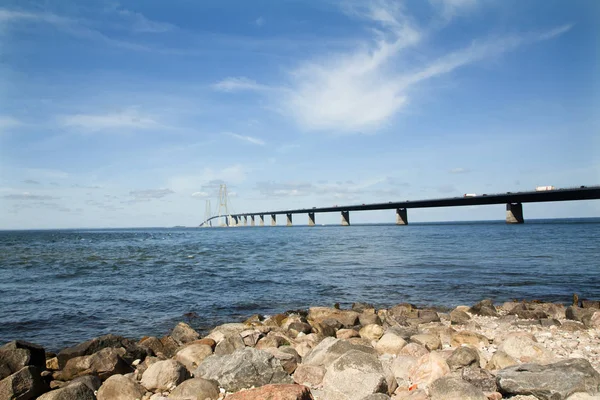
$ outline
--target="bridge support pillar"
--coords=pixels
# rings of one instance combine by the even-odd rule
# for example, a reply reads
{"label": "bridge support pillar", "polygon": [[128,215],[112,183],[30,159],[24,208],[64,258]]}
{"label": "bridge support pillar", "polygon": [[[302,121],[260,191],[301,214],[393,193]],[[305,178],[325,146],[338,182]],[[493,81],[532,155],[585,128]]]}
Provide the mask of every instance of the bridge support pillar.
{"label": "bridge support pillar", "polygon": [[276,214],[271,214],[271,226],[276,226]]}
{"label": "bridge support pillar", "polygon": [[308,213],[308,226],[315,226],[315,213]]}
{"label": "bridge support pillar", "polygon": [[349,211],[342,211],[341,214],[341,225],[344,226],[349,226],[350,224],[350,222]]}
{"label": "bridge support pillar", "polygon": [[237,216],[233,216],[233,221],[232,226],[236,227],[239,226],[239,217]]}
{"label": "bridge support pillar", "polygon": [[511,224],[520,224],[524,223],[522,203],[508,203],[506,206],[506,223]]}
{"label": "bridge support pillar", "polygon": [[245,216],[243,218],[243,225],[246,226],[247,226],[248,222],[248,218],[249,217]]}
{"label": "bridge support pillar", "polygon": [[407,225],[408,223],[407,213],[407,209],[405,208],[400,208],[396,209],[396,225]]}
{"label": "bridge support pillar", "polygon": [[255,226],[255,216],[253,215],[249,217],[251,218],[250,226],[251,224],[251,226]]}
{"label": "bridge support pillar", "polygon": [[263,226],[265,225],[264,220],[264,215],[259,215],[259,226]]}
{"label": "bridge support pillar", "polygon": [[287,217],[286,226],[292,226],[292,214],[288,213],[287,212],[286,217]]}

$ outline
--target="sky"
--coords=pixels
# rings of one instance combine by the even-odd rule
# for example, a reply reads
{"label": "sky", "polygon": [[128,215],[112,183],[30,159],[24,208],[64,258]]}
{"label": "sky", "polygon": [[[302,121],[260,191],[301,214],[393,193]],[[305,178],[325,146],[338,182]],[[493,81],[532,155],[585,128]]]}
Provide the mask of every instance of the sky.
{"label": "sky", "polygon": [[[230,212],[249,212],[448,197],[533,190],[537,186],[574,187],[600,184],[600,1],[509,0],[359,0],[213,0],[61,1],[4,0],[0,6],[0,229],[196,226],[204,220],[207,199],[216,212],[220,184],[228,185]],[[504,220],[504,205],[409,210],[408,221]],[[524,218],[600,217],[600,201],[524,204]],[[352,223],[395,222],[395,210],[351,213]],[[317,214],[317,223],[341,223],[338,214]],[[307,224],[296,215],[294,223]]]}

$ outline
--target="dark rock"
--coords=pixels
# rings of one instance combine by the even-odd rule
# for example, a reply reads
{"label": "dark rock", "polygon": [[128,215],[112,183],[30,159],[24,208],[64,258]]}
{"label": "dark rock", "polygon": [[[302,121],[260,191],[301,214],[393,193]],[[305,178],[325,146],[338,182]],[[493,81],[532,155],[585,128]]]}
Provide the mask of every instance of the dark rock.
{"label": "dark rock", "polygon": [[77,377],[85,375],[97,375],[102,381],[115,374],[125,374],[133,371],[130,365],[122,359],[122,355],[125,354],[125,349],[122,348],[118,349],[107,347],[89,356],[82,356],[69,359],[64,367],[61,371],[57,371],[54,375],[57,379],[64,381],[71,380]]}
{"label": "dark rock", "polygon": [[324,323],[315,321],[311,321],[310,323],[314,332],[320,335],[327,337],[334,337],[336,336],[336,332],[335,328]]}
{"label": "dark rock", "polygon": [[488,370],[482,369],[477,366],[469,366],[471,367],[464,368],[461,375],[462,379],[468,382],[474,386],[480,389],[484,392],[495,392],[498,390],[496,381],[496,377],[490,372]]}
{"label": "dark rock", "polygon": [[366,310],[370,310],[370,309],[374,310],[375,308],[372,304],[366,303],[356,302],[358,303],[353,303],[351,308],[353,312],[354,311],[359,313],[363,313]]}
{"label": "dark rock", "polygon": [[511,395],[531,395],[543,400],[562,400],[574,393],[579,392],[597,393],[600,389],[600,375],[586,359],[568,359],[555,363],[546,365],[532,364],[523,364],[502,369],[497,374],[497,383],[501,393]]}
{"label": "dark rock", "polygon": [[481,390],[468,382],[457,377],[451,376],[445,376],[434,381],[429,387],[429,391],[431,400],[488,400]]}
{"label": "dark rock", "polygon": [[86,385],[82,382],[76,382],[76,383],[54,390],[43,395],[37,398],[40,400],[96,400],[96,397],[93,390],[92,390]]}
{"label": "dark rock", "polygon": [[93,391],[97,391],[100,387],[102,384],[101,380],[96,376],[92,375],[85,375],[87,376],[82,376],[74,379],[68,384],[71,385],[79,382],[84,384]]}
{"label": "dark rock", "polygon": [[474,365],[479,365],[480,358],[478,352],[474,349],[466,346],[461,346],[454,350],[450,356],[446,361],[451,370],[456,370],[467,366]]}
{"label": "dark rock", "polygon": [[540,325],[543,327],[557,326],[561,326],[561,322],[556,319],[552,318],[543,318],[545,319],[540,319]]}
{"label": "dark rock", "polygon": [[200,338],[200,334],[184,322],[179,322],[172,331],[170,335],[179,345],[182,345],[196,340]]}
{"label": "dark rock", "polygon": [[280,362],[270,353],[252,348],[249,347],[235,351],[232,355],[219,356],[215,355],[207,357],[198,368],[195,372],[194,376],[218,381],[220,386],[224,388],[228,391],[234,392],[246,388],[261,386],[272,383],[293,383],[292,379],[283,369]]}
{"label": "dark rock", "polygon": [[368,309],[364,311],[359,315],[359,322],[361,326],[364,326],[372,324],[382,325],[382,322],[378,315],[374,312],[374,309]]}
{"label": "dark rock", "polygon": [[418,329],[415,327],[411,327],[396,325],[390,327],[387,331],[389,331],[399,336],[403,339],[407,341],[409,341],[411,337],[417,334],[418,334]]}
{"label": "dark rock", "polygon": [[583,300],[581,301],[582,305],[582,308],[587,308],[600,309],[600,301],[587,300]]}
{"label": "dark rock", "polygon": [[301,332],[307,334],[311,333],[312,329],[312,328],[309,323],[297,321],[299,322],[294,322],[290,324],[288,328],[289,330],[293,330],[299,333]]}
{"label": "dark rock", "polygon": [[149,353],[147,349],[123,337],[110,334],[101,336],[79,344],[75,346],[63,349],[57,354],[59,368],[64,368],[69,360],[76,357],[91,355],[105,348],[123,348],[127,351],[123,354],[122,358],[130,363],[137,359],[143,360]]}
{"label": "dark rock", "polygon": [[567,319],[574,320],[580,322],[585,322],[584,320],[591,317],[596,310],[592,308],[582,308],[574,306],[568,306],[565,313]]}
{"label": "dark rock", "polygon": [[42,379],[38,368],[34,366],[27,366],[0,381],[0,399],[5,399],[26,400],[35,399],[39,396],[48,391],[48,387]]}
{"label": "dark rock", "polygon": [[0,380],[5,378],[20,370],[26,366],[30,364],[31,359],[31,355],[29,351],[25,349],[0,349]]}
{"label": "dark rock", "polygon": [[484,316],[489,316],[498,317],[499,315],[496,310],[491,299],[485,299],[471,307],[469,311],[473,314]]}
{"label": "dark rock", "polygon": [[456,309],[450,312],[450,317],[451,325],[463,325],[468,323],[471,318],[467,313],[461,310]]}
{"label": "dark rock", "polygon": [[38,345],[28,342],[20,340],[16,340],[8,343],[1,347],[0,350],[12,350],[23,349],[28,351],[30,355],[30,359],[27,365],[35,366],[41,371],[46,369],[46,354],[44,348]]}
{"label": "dark rock", "polygon": [[418,310],[417,316],[420,321],[419,324],[421,323],[440,322],[440,319],[438,314],[435,310],[425,309],[423,310]]}

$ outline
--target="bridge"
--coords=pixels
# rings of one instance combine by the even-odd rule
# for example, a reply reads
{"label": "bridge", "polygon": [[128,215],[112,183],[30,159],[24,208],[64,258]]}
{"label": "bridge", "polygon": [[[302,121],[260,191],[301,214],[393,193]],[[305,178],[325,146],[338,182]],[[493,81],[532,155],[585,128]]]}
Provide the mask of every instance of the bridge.
{"label": "bridge", "polygon": [[408,215],[407,210],[411,208],[425,208],[506,204],[506,222],[510,224],[524,223],[522,203],[554,202],[561,201],[592,200],[600,199],[600,186],[583,186],[576,188],[547,189],[542,191],[508,192],[500,194],[485,194],[477,195],[473,194],[457,197],[409,201],[339,206],[310,208],[235,214],[214,216],[204,221],[200,226],[206,226],[212,220],[225,217],[227,226],[247,226],[250,217],[250,226],[256,226],[255,217],[259,218],[258,226],[264,226],[264,216],[271,216],[271,226],[275,226],[277,215],[286,215],[286,226],[292,226],[292,215],[297,214],[308,214],[308,226],[315,226],[315,214],[337,212],[341,213],[341,225],[350,225],[350,212],[396,209],[396,225],[408,225]]}

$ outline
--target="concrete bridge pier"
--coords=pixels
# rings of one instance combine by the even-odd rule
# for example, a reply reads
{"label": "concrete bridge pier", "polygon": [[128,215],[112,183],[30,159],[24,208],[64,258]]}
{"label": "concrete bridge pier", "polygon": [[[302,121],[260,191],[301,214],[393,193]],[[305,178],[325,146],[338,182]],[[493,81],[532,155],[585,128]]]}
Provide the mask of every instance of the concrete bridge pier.
{"label": "concrete bridge pier", "polygon": [[341,225],[344,226],[349,226],[350,224],[350,222],[349,211],[342,211],[341,214]]}
{"label": "concrete bridge pier", "polygon": [[271,214],[271,226],[276,226],[276,214]]}
{"label": "concrete bridge pier", "polygon": [[253,226],[255,226],[255,217],[253,214],[251,217],[250,215],[251,221],[250,225]]}
{"label": "concrete bridge pier", "polygon": [[308,215],[308,226],[315,226],[315,213],[309,212]]}
{"label": "concrete bridge pier", "polygon": [[233,222],[232,226],[236,227],[239,226],[240,223],[239,218],[238,216],[233,216]]}
{"label": "concrete bridge pier", "polygon": [[407,209],[405,208],[400,208],[396,209],[396,225],[407,225],[408,223],[407,213]]}
{"label": "concrete bridge pier", "polygon": [[506,223],[511,224],[520,224],[524,223],[522,203],[508,203],[506,206]]}
{"label": "concrete bridge pier", "polygon": [[287,213],[286,216],[287,217],[286,226],[292,226],[292,215],[291,213]]}
{"label": "concrete bridge pier", "polygon": [[259,215],[259,226],[263,226],[265,225],[264,220],[264,215]]}
{"label": "concrete bridge pier", "polygon": [[248,218],[247,216],[243,216],[243,225],[246,226],[247,226],[248,222]]}

